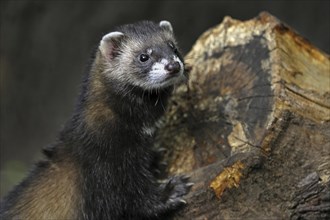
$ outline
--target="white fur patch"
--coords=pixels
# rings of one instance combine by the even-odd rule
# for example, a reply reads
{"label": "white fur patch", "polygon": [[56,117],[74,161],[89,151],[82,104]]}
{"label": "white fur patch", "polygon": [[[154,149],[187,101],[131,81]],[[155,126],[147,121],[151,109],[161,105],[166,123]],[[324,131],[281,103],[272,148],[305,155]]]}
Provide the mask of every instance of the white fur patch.
{"label": "white fur patch", "polygon": [[146,135],[152,136],[153,135],[155,131],[155,127],[150,127],[144,126],[142,129],[142,133]]}
{"label": "white fur patch", "polygon": [[161,88],[166,86],[175,84],[176,83],[181,80],[183,76],[184,68],[182,61],[176,56],[174,54],[173,59],[173,60],[179,62],[180,67],[180,71],[176,76],[169,79],[168,78],[168,72],[165,68],[165,66],[170,62],[166,59],[162,59],[161,61],[154,64],[153,65],[148,77],[148,84],[149,84],[151,88]]}
{"label": "white fur patch", "polygon": [[151,55],[153,51],[152,49],[148,49],[147,52],[150,56]]}
{"label": "white fur patch", "polygon": [[156,78],[161,78],[168,73],[167,72],[165,69],[165,66],[170,62],[166,59],[162,59],[160,62],[156,62],[152,67],[150,73],[151,78],[158,79]]}
{"label": "white fur patch", "polygon": [[173,56],[173,60],[179,63],[180,65],[180,71],[179,75],[183,74],[184,70],[184,66],[182,62],[179,58],[178,56],[174,55]]}

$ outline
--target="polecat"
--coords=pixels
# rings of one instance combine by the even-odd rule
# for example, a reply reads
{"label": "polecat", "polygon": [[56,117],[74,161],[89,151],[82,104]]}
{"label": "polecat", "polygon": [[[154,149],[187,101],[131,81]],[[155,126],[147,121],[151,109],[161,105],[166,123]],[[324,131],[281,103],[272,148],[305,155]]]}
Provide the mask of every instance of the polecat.
{"label": "polecat", "polygon": [[173,85],[185,79],[185,71],[184,62],[177,48],[171,24],[167,21],[163,21],[158,24],[148,21],[138,23],[121,26],[115,31],[105,35],[101,40],[92,65],[89,72],[83,82],[83,86],[77,107],[72,117],[67,123],[52,148],[47,148],[44,152],[47,157],[46,161],[39,162],[25,180],[10,192],[1,205],[0,219],[86,219],[90,220],[115,219],[155,219],[164,217],[169,212],[175,210],[185,203],[181,197],[189,191],[191,184],[185,176],[175,176],[161,182],[155,177],[155,153],[152,149],[154,131],[156,122],[164,113],[167,100],[173,89]]}

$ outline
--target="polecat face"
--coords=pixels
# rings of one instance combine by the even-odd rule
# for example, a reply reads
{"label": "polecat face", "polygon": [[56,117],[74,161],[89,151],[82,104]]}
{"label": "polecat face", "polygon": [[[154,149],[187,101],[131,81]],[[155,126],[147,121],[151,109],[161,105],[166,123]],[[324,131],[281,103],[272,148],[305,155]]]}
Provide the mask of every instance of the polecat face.
{"label": "polecat face", "polygon": [[170,86],[184,79],[184,62],[182,57],[177,48],[171,24],[167,21],[162,21],[158,24],[148,21],[122,26],[116,32],[112,32],[104,36],[100,43],[100,50],[105,62],[105,71],[106,77],[119,83],[128,84],[140,87],[146,90],[159,89]]}

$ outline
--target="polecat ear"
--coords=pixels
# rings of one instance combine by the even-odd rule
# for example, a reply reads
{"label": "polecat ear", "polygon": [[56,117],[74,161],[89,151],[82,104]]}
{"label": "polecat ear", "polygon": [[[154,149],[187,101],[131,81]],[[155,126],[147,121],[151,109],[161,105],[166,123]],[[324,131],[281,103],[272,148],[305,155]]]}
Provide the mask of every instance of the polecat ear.
{"label": "polecat ear", "polygon": [[119,50],[119,48],[125,35],[121,32],[111,32],[103,36],[102,40],[100,42],[99,48],[102,54],[102,55],[111,60],[112,59],[118,54]]}
{"label": "polecat ear", "polygon": [[163,20],[164,21],[160,21],[159,26],[170,31],[171,32],[173,32],[173,29],[171,23],[169,21]]}

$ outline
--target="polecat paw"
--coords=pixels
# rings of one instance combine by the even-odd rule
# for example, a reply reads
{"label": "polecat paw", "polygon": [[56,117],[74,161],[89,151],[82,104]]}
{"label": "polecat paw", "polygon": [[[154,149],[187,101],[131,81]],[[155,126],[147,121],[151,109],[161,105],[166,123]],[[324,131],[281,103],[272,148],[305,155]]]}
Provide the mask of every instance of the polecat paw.
{"label": "polecat paw", "polygon": [[166,205],[172,209],[177,208],[181,206],[186,204],[186,201],[181,197],[188,193],[193,185],[193,183],[189,182],[188,183],[189,177],[187,176],[181,175],[183,176],[173,176],[168,179],[164,184],[164,192],[168,195],[168,199],[166,201]]}

